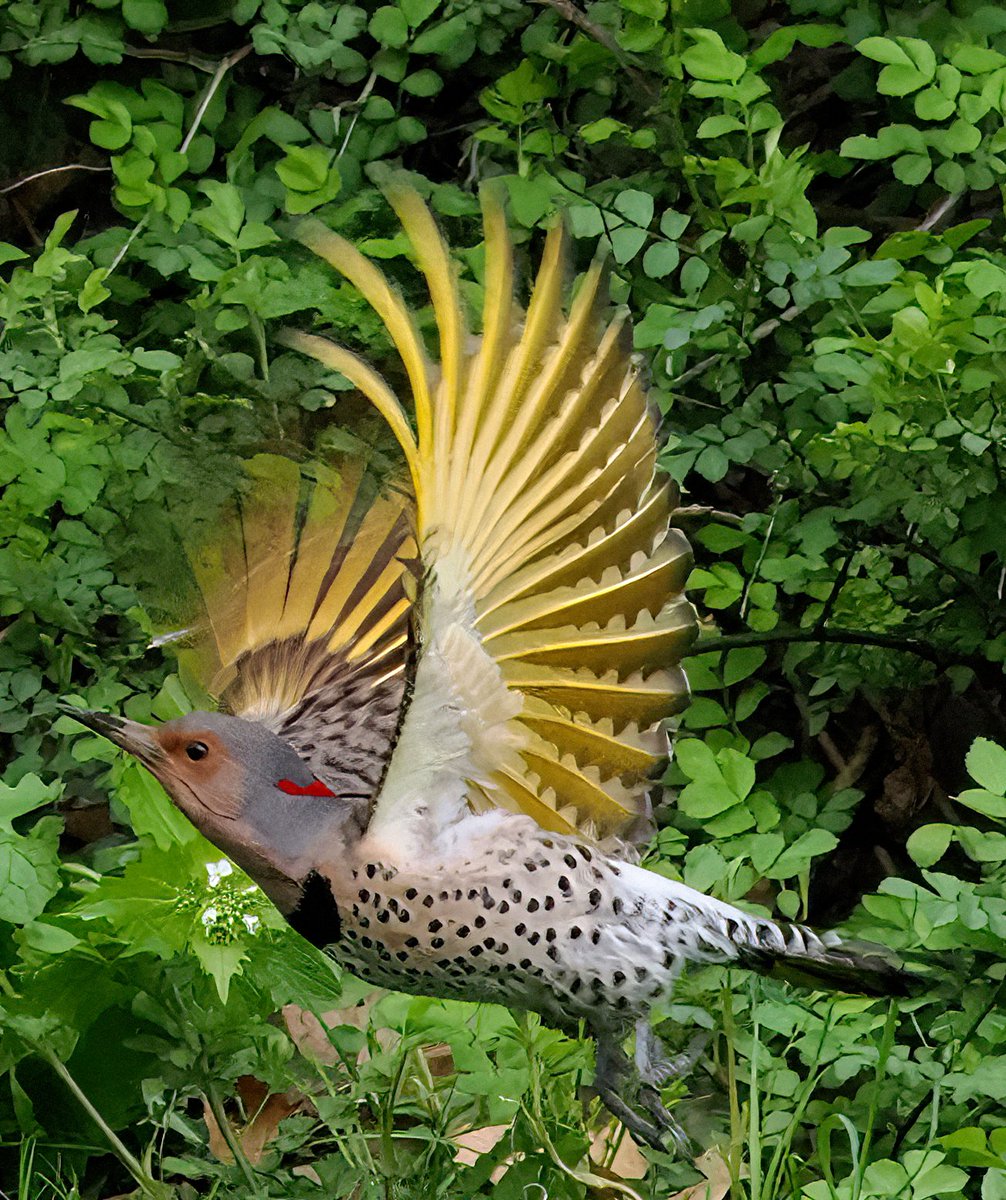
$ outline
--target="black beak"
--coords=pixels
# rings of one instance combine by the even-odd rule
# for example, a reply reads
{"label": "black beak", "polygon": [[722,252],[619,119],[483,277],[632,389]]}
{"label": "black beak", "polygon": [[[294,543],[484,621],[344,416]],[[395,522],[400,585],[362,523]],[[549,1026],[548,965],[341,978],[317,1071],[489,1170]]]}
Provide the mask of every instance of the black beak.
{"label": "black beak", "polygon": [[57,706],[62,713],[109,740],[136,757],[146,765],[151,766],[163,757],[163,752],[153,736],[152,727],[115,715],[81,709],[60,701]]}

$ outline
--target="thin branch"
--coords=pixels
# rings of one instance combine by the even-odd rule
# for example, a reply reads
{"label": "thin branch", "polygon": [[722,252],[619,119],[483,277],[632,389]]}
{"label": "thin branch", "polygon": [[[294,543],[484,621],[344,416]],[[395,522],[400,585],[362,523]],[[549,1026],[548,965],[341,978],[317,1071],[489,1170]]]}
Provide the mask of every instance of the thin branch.
{"label": "thin branch", "polygon": [[827,628],[823,629],[778,629],[768,632],[757,632],[726,635],[701,640],[694,644],[688,652],[689,656],[735,648],[784,644],[810,643],[821,644],[842,644],[858,646],[873,646],[912,654],[942,667],[954,663],[970,663],[978,661],[985,665],[985,660],[972,655],[956,655],[912,638],[854,630]]}
{"label": "thin branch", "polygon": [[236,65],[252,52],[253,46],[249,44],[227,56],[220,61],[214,74],[208,85],[198,106],[191,125],[180,147],[180,153],[186,153],[204,117],[206,112],[226,74]]}
{"label": "thin branch", "polygon": [[6,195],[38,179],[51,175],[69,171],[108,172],[112,169],[107,166],[97,166],[75,163],[46,169],[34,173],[18,180],[13,183],[0,188],[0,195]]}
{"label": "thin branch", "polygon": [[[786,309],[777,317],[768,319],[755,328],[743,343],[748,346],[762,340],[778,329],[783,322],[790,322],[805,310],[794,305]],[[727,351],[710,355],[682,373],[671,381],[671,386],[677,388],[703,373],[710,367],[728,355]]]}
{"label": "thin branch", "polygon": [[962,196],[958,193],[946,195],[930,209],[923,221],[918,224],[915,228],[920,231],[928,231],[934,228],[957,204]]}
{"label": "thin branch", "polygon": [[700,519],[704,521],[711,520],[718,523],[736,526],[740,527],[743,523],[743,517],[737,514],[716,509],[710,506],[700,505],[691,505],[676,507],[671,514],[672,523],[687,522]]}
{"label": "thin branch", "polygon": [[831,792],[837,792],[855,785],[861,776],[879,740],[879,728],[874,724],[868,724],[863,728],[858,742],[852,754],[830,785]]}
{"label": "thin branch", "polygon": [[[179,149],[182,154],[187,152],[208,108],[228,71],[252,52],[253,46],[249,44],[223,58],[218,64],[215,72],[204,92],[190,126]],[[145,228],[149,217],[149,209],[134,226],[134,227],[108,267],[104,279],[108,278],[116,269],[141,231]]]}
{"label": "thin branch", "polygon": [[[563,18],[576,26],[613,55],[619,63],[636,77],[642,75],[633,64],[627,53],[619,44],[611,32],[591,21],[589,17],[570,0],[532,0],[532,2],[551,8]],[[653,86],[648,82],[649,90],[653,91]]]}
{"label": "thin branch", "polygon": [[124,46],[122,52],[125,56],[140,59],[160,60],[188,65],[207,74],[212,74],[217,68],[217,60],[200,55],[182,51],[177,51],[161,48],[141,48]]}
{"label": "thin branch", "polygon": [[852,563],[857,552],[854,547],[847,552],[834,581],[815,626],[819,630],[824,629],[830,619],[839,595],[848,579]]}

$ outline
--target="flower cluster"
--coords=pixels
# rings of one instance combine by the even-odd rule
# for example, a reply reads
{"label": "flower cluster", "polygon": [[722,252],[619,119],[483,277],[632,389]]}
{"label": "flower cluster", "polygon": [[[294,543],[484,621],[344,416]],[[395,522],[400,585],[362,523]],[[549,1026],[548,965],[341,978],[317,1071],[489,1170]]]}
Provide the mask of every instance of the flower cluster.
{"label": "flower cluster", "polygon": [[254,886],[241,887],[229,878],[234,872],[231,863],[225,859],[205,864],[208,877],[207,885],[200,887],[193,881],[188,884],[179,899],[179,906],[198,915],[197,919],[208,942],[220,945],[233,943],[243,932],[253,935],[261,928],[261,918],[255,911],[261,904],[260,894]]}

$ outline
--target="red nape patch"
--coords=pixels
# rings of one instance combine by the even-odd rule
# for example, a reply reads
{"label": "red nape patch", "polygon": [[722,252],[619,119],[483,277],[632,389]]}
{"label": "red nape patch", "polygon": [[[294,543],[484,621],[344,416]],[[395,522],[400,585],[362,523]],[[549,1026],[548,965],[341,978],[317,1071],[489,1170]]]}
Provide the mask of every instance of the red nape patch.
{"label": "red nape patch", "polygon": [[335,794],[323,783],[316,779],[306,786],[301,786],[288,779],[279,780],[276,786],[286,794],[298,796],[327,797],[335,798]]}

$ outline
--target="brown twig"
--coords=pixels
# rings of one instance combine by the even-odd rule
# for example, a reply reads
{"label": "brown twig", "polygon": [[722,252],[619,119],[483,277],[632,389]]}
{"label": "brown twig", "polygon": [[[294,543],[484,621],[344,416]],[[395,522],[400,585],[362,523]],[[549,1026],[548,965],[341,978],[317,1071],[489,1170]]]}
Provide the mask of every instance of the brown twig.
{"label": "brown twig", "polygon": [[611,32],[593,21],[570,0],[530,0],[533,3],[552,8],[564,19],[574,25],[610,52],[622,68],[633,78],[634,82],[652,98],[659,96],[659,90],[647,76],[635,66],[627,52],[621,47]]}
{"label": "brown twig", "polygon": [[608,30],[596,24],[570,0],[532,0],[532,2],[552,8],[563,18],[573,24],[612,53],[622,65],[634,70],[626,53]]}
{"label": "brown twig", "polygon": [[739,526],[743,524],[743,519],[740,515],[727,512],[703,505],[680,506],[672,511],[671,523],[687,522],[697,520],[711,520],[718,523]]}
{"label": "brown twig", "polygon": [[790,643],[843,644],[857,646],[873,646],[913,654],[942,668],[955,663],[973,664],[978,662],[985,666],[986,660],[974,655],[957,654],[939,649],[927,643],[912,638],[846,629],[827,628],[819,630],[791,629],[778,629],[768,632],[740,633],[699,640],[687,653],[693,655],[735,648]]}
{"label": "brown twig", "polygon": [[875,724],[869,724],[863,728],[854,752],[839,771],[831,786],[831,791],[836,792],[854,786],[861,776],[879,740],[879,729]]}

